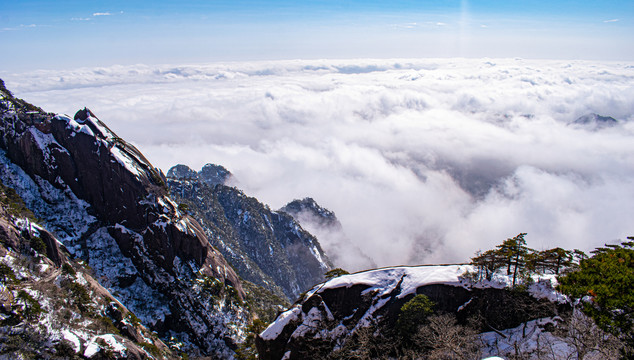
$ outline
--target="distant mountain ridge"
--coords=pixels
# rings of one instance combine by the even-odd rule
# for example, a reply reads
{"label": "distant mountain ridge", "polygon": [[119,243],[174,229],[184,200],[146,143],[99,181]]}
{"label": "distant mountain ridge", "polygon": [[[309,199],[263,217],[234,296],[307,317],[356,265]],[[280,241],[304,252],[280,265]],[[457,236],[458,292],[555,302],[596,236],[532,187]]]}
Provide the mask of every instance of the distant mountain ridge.
{"label": "distant mountain ridge", "polygon": [[341,229],[343,228],[336,216],[334,212],[322,207],[313,199],[309,197],[299,200],[297,199],[290,202],[280,209],[280,210],[288,213],[297,219],[303,217],[309,217],[312,221],[316,222],[321,226],[332,228]]}
{"label": "distant mountain ridge", "polygon": [[220,184],[223,185],[233,176],[227,169],[220,165],[208,163],[199,171],[197,172],[182,164],[176,165],[169,169],[166,177],[173,179],[179,179],[193,181],[197,180],[212,186]]}
{"label": "distant mountain ridge", "polygon": [[570,125],[586,128],[586,129],[595,131],[615,126],[619,123],[616,119],[610,116],[605,116],[599,115],[595,113],[591,113],[582,116],[573,121]]}
{"label": "distant mountain ridge", "polygon": [[[341,223],[333,211],[327,209],[321,206],[312,198],[308,197],[301,199],[294,199],[279,210],[289,214],[306,229],[317,237],[322,245],[326,250],[332,261],[340,267],[352,266],[354,268],[349,270],[356,270],[372,268],[376,268],[376,263],[348,238]],[[344,261],[347,265],[341,265]]]}
{"label": "distant mountain ridge", "polygon": [[223,185],[230,173],[220,165],[207,164],[198,173],[184,165],[173,166],[168,172],[167,181],[172,196],[187,207],[187,211],[199,221],[212,244],[231,262],[241,277],[258,285],[268,288],[292,301],[303,291],[324,280],[323,274],[332,268],[332,264],[322,249],[317,239],[305,230],[289,215],[283,211],[274,211],[254,198],[246,196],[243,192],[235,188]]}

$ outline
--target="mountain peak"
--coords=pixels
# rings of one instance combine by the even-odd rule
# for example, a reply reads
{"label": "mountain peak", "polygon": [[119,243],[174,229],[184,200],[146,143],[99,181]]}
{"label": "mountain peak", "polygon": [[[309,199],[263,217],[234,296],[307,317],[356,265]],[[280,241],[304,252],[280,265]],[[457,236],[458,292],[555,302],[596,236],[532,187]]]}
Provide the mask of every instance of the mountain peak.
{"label": "mountain peak", "polygon": [[614,126],[618,124],[618,122],[615,118],[608,116],[603,116],[595,113],[591,113],[582,116],[578,118],[572,122],[573,125],[580,126],[586,128],[590,130],[598,130]]}
{"label": "mountain peak", "polygon": [[199,174],[202,181],[210,185],[222,184],[224,185],[229,179],[233,175],[227,169],[220,165],[209,163],[204,165]]}
{"label": "mountain peak", "polygon": [[191,180],[198,179],[198,173],[192,169],[187,166],[182,164],[178,164],[169,169],[167,173],[167,178],[181,180]]}
{"label": "mountain peak", "polygon": [[198,180],[211,186],[218,185],[224,185],[232,176],[231,172],[222,166],[210,163],[205,164],[201,170],[197,172],[185,165],[181,164],[176,165],[169,169],[166,176],[170,179],[177,180],[197,181]]}
{"label": "mountain peak", "polygon": [[285,212],[298,219],[307,219],[316,222],[322,226],[335,227],[340,228],[341,225],[334,212],[322,207],[311,197],[306,197],[300,200],[296,199],[290,202],[280,209],[280,210]]}
{"label": "mountain peak", "polygon": [[82,109],[76,112],[76,114],[74,116],[74,120],[76,121],[83,122],[89,117],[91,117],[96,118],[96,117],[88,108],[84,107],[84,109]]}

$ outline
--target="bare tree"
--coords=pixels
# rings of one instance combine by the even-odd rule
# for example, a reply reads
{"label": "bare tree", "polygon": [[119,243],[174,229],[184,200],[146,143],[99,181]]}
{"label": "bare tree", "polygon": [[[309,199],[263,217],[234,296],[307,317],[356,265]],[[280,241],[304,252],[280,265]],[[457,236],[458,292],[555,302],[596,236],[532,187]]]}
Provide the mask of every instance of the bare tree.
{"label": "bare tree", "polygon": [[563,339],[564,341],[573,351],[569,358],[578,360],[599,359],[617,359],[619,356],[619,352],[623,345],[616,337],[604,331],[597,326],[593,320],[585,315],[577,309],[574,309],[573,313],[567,321],[559,325],[555,331],[555,335]]}
{"label": "bare tree", "polygon": [[424,358],[431,360],[468,359],[479,358],[481,345],[476,330],[472,328],[458,324],[454,314],[441,314],[439,315],[433,315],[428,318],[428,324],[420,327],[414,338],[418,346],[425,354]]}

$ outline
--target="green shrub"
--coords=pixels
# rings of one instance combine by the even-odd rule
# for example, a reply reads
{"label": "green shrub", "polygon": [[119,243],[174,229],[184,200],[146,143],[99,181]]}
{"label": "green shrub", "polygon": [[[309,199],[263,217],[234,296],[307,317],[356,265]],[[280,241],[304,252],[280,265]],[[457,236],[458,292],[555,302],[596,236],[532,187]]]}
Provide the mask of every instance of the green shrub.
{"label": "green shrub", "polygon": [[140,325],[141,323],[140,319],[133,313],[132,312],[128,312],[128,316],[131,323],[131,324],[135,326],[135,327]]}
{"label": "green shrub", "polygon": [[247,306],[252,313],[256,314],[258,318],[265,322],[272,322],[280,311],[287,308],[291,305],[287,300],[273,293],[269,290],[254,284],[248,281],[243,281],[242,285],[246,293],[246,300]]}
{"label": "green shrub", "polygon": [[236,358],[240,360],[253,360],[257,359],[257,350],[255,344],[255,340],[258,334],[265,330],[268,325],[267,323],[257,318],[253,320],[252,324],[247,327],[247,332],[248,334],[244,342],[240,345],[236,351]]}
{"label": "green shrub", "polygon": [[6,284],[12,284],[17,282],[17,280],[14,272],[12,268],[4,263],[0,263],[0,279]]}
{"label": "green shrub", "polygon": [[339,268],[336,268],[329,271],[324,274],[325,278],[328,279],[335,278],[340,276],[349,274],[349,272],[343,269]]}
{"label": "green shrub", "polygon": [[88,289],[84,286],[71,280],[65,280],[62,281],[61,285],[67,289],[70,293],[69,300],[71,304],[75,306],[83,313],[88,313],[92,312],[91,299]]}
{"label": "green shrub", "polygon": [[37,252],[41,254],[46,254],[46,245],[42,239],[39,237],[35,236],[31,238],[30,243],[30,247]]}
{"label": "green shrub", "polygon": [[24,306],[23,312],[24,316],[28,319],[34,319],[38,318],[43,311],[39,302],[24,290],[20,290],[17,296],[18,300],[22,302]]}
{"label": "green shrub", "polygon": [[105,316],[98,316],[97,319],[101,329],[108,333],[116,334],[120,334],[120,333],[119,329],[115,326],[110,318]]}
{"label": "green shrub", "polygon": [[55,353],[58,357],[66,359],[73,359],[78,358],[78,356],[75,352],[73,345],[67,340],[61,340],[60,342],[54,345]]}
{"label": "green shrub", "polygon": [[203,276],[202,282],[201,286],[204,292],[215,298],[219,298],[224,290],[225,286],[222,282],[215,278],[212,278],[207,276]]}
{"label": "green shrub", "polygon": [[68,263],[64,263],[61,269],[63,274],[73,276],[73,278],[76,274],[76,272],[72,266]]}
{"label": "green shrub", "polygon": [[163,354],[162,353],[158,347],[151,343],[143,342],[138,345],[140,345],[147,350],[150,354],[154,356],[159,357]]}
{"label": "green shrub", "polygon": [[401,307],[399,316],[397,322],[397,329],[404,337],[408,337],[417,332],[419,326],[426,323],[428,317],[432,314],[435,303],[426,296],[421,294],[415,296]]}
{"label": "green shrub", "polygon": [[614,335],[626,345],[623,351],[623,358],[634,359],[634,294],[632,290],[634,286],[634,237],[628,237],[628,241],[623,242],[619,245],[607,245],[603,248],[598,248],[592,251],[593,256],[582,260],[578,269],[558,277],[558,290],[574,298],[580,298],[589,297],[591,301],[582,302],[583,312],[592,318],[601,329]]}

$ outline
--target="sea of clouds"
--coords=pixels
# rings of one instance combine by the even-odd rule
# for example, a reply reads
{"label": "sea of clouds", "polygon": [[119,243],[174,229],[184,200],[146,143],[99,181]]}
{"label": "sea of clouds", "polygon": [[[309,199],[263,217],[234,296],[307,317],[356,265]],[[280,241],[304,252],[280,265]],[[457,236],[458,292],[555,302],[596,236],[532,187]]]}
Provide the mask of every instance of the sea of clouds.
{"label": "sea of clouds", "polygon": [[[122,137],[136,144],[156,166],[166,171],[178,162],[197,169],[207,162],[222,164],[235,174],[237,187],[277,209],[294,198],[313,197],[319,204],[335,212],[346,233],[333,235],[308,223],[335,264],[353,271],[375,265],[465,262],[479,249],[486,250],[524,231],[530,247],[541,249],[557,246],[587,250],[634,235],[634,63],[567,61],[533,61],[518,59],[429,59],[425,60],[325,60],[230,63],[178,66],[123,66],[1,75],[15,94],[50,111],[71,114],[85,105]],[[598,130],[570,123],[590,113],[614,117],[619,124]]]}

